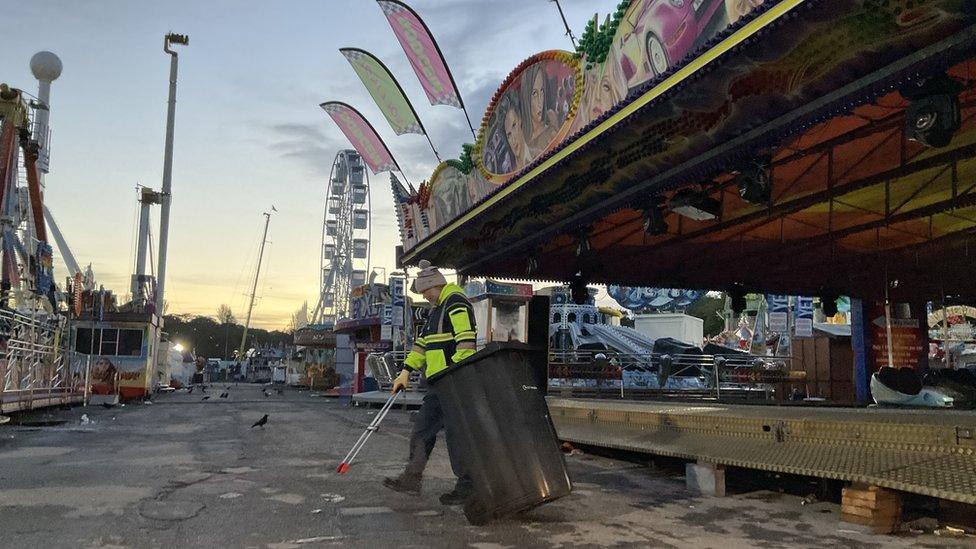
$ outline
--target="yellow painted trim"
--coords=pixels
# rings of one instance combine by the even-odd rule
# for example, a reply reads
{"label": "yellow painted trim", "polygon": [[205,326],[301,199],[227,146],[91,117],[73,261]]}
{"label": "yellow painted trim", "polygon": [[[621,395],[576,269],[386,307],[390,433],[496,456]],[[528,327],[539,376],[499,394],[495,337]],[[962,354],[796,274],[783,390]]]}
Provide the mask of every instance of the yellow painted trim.
{"label": "yellow painted trim", "polygon": [[510,194],[619,122],[631,115],[644,106],[725,53],[769,24],[807,0],[783,0],[751,21],[727,38],[706,52],[594,128],[580,138],[574,141],[521,177],[516,181],[506,186],[490,198],[461,217],[452,221],[449,225],[438,230],[436,234],[420,243],[404,256],[403,262],[408,263],[416,259],[419,254],[446,235]]}

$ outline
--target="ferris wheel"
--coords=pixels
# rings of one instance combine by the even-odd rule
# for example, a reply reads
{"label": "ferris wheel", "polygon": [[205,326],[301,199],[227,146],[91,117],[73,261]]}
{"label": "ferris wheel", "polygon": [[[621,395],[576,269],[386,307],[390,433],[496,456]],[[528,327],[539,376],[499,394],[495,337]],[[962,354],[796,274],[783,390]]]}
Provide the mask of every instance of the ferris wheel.
{"label": "ferris wheel", "polygon": [[334,324],[336,320],[348,317],[352,289],[365,284],[370,260],[370,236],[371,232],[369,182],[364,164],[359,154],[353,150],[343,150],[338,153],[334,160],[327,188],[322,234],[320,269],[320,298],[312,317],[314,322],[321,324]]}

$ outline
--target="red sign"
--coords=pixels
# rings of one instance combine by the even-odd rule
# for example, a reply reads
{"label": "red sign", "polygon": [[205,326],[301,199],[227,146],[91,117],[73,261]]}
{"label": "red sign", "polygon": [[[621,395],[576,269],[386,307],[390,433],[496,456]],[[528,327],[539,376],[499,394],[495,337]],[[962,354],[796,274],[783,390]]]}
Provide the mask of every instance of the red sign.
{"label": "red sign", "polygon": [[[891,366],[896,368],[907,367],[918,370],[927,352],[925,344],[925,336],[917,318],[891,318]],[[871,334],[871,348],[873,360],[873,372],[889,365],[887,325],[885,311],[883,304],[877,304],[872,311]]]}

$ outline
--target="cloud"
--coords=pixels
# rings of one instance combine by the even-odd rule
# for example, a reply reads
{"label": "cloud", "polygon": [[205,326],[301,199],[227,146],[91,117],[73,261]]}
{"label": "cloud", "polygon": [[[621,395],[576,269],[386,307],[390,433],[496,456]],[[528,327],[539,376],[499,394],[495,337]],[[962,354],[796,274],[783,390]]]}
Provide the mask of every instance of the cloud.
{"label": "cloud", "polygon": [[320,123],[280,123],[267,126],[271,136],[268,146],[283,159],[296,162],[301,165],[312,175],[323,176],[329,173],[332,161],[337,151],[348,147],[347,143],[326,135]]}

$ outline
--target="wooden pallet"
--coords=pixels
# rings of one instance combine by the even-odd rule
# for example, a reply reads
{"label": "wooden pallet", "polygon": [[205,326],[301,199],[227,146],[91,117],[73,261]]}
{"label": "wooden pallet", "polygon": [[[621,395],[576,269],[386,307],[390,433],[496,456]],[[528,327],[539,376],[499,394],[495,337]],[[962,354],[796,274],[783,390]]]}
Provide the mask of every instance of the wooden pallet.
{"label": "wooden pallet", "polygon": [[884,534],[894,532],[899,526],[901,521],[902,509],[901,495],[895,491],[864,484],[856,484],[842,490],[841,521],[864,526],[873,533]]}

